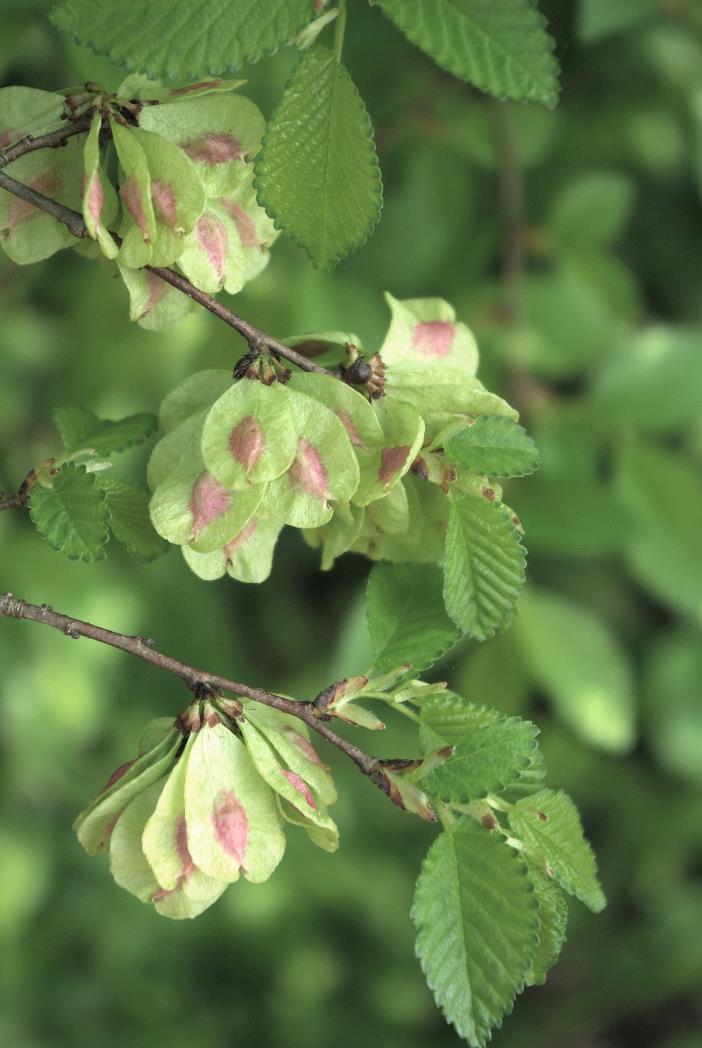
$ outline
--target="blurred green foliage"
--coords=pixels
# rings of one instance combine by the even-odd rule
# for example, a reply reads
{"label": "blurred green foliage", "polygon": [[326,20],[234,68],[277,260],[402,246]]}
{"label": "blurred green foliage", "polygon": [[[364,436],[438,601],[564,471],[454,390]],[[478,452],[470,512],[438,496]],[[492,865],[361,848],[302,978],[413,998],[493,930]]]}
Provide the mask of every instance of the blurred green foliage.
{"label": "blurred green foliage", "polygon": [[[611,4],[545,2],[563,66],[563,98],[556,113],[510,104],[505,113],[524,183],[522,324],[510,323],[501,273],[500,157],[495,103],[441,73],[401,38],[378,11],[352,3],[345,54],[375,123],[386,188],[384,218],[367,246],[332,275],[316,273],[290,243],[277,245],[269,268],[236,301],[241,314],[276,336],[325,329],[355,330],[371,348],[385,330],[384,287],[399,296],[441,294],[479,335],[484,381],[516,403],[541,452],[542,470],[506,495],[524,521],[530,553],[529,586],[513,630],[483,645],[465,644],[437,671],[471,698],[533,718],[541,728],[551,782],[575,796],[598,855],[610,906],[599,918],[573,907],[568,944],[546,987],[529,990],[493,1040],[498,1048],[575,1048],[637,1045],[686,1048],[702,1046],[702,556],[702,312],[700,246],[702,170],[702,26],[696,2]],[[293,835],[281,870],[262,887],[241,883],[193,924],[165,921],[121,891],[70,834],[71,819],[114,767],[130,756],[144,721],[185,707],[188,694],[172,679],[115,652],[7,621],[0,629],[2,815],[0,834],[0,1043],[14,1048],[269,1045],[285,1048],[449,1046],[458,1042],[436,1011],[415,960],[408,914],[414,878],[433,831],[393,809],[335,753],[327,754],[339,782],[342,849],[331,857]],[[97,566],[76,565],[55,554],[18,512],[0,515],[1,589],[129,633],[143,632],[186,661],[303,697],[369,661],[361,595],[368,564],[347,556],[326,576],[295,534],[284,536],[271,581],[260,587],[198,581],[174,552],[143,568],[116,548]],[[0,259],[0,486],[13,491],[29,469],[58,446],[49,415],[56,404],[78,403],[107,418],[154,409],[166,391],[197,368],[230,366],[244,348],[224,326],[199,312],[173,333],[152,335],[129,323],[125,290],[100,267],[70,253],[23,271]],[[44,0],[2,3],[0,74],[5,81],[52,89],[91,78],[116,87],[122,72],[58,37],[46,18]],[[250,95],[270,114],[291,67],[293,53],[285,51],[248,70]],[[393,757],[411,745],[403,723],[366,745]],[[117,468],[123,479],[139,479],[148,452],[142,448]]]}

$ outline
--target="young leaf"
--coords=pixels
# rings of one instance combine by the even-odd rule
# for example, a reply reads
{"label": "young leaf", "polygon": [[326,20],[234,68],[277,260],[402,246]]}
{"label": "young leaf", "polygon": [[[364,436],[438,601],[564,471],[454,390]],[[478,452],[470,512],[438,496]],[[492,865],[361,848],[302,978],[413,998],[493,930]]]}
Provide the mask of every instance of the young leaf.
{"label": "young leaf", "polygon": [[123,544],[131,555],[146,561],[152,560],[164,553],[167,547],[155,531],[149,517],[149,495],[147,491],[125,482],[113,480],[102,480],[101,485],[105,494],[110,515],[110,528],[115,538]]}
{"label": "young leaf", "polygon": [[513,611],[524,582],[525,572],[525,551],[507,508],[495,502],[453,489],[445,543],[444,578],[444,598],[448,613],[463,631],[478,640],[485,640],[503,626]]}
{"label": "young leaf", "polygon": [[543,876],[538,871],[530,869],[530,876],[534,888],[538,906],[539,927],[538,932],[539,940],[530,970],[525,981],[528,986],[545,984],[547,973],[557,961],[565,941],[568,915],[568,905],[561,889],[551,880]]}
{"label": "young leaf", "polygon": [[553,878],[564,890],[578,898],[595,913],[605,908],[606,900],[598,879],[596,861],[591,848],[584,835],[578,811],[570,798],[563,792],[544,789],[518,802],[509,813],[510,826],[514,834],[522,843],[527,853],[548,877]]}
{"label": "young leaf", "polygon": [[498,717],[493,723],[477,726],[456,743],[453,757],[429,772],[421,781],[422,787],[431,795],[447,802],[462,804],[482,798],[491,793],[499,794],[516,782],[532,763],[537,752],[536,738],[538,731],[532,723],[517,718]]}
{"label": "young leaf", "polygon": [[146,413],[136,414],[117,421],[101,420],[90,411],[84,408],[74,406],[56,407],[53,413],[53,419],[66,450],[72,452],[83,449],[93,449],[98,456],[109,455],[141,444],[153,434],[158,426],[157,417]]}
{"label": "young leaf", "polygon": [[429,986],[446,1018],[473,1048],[483,1048],[493,1031],[511,1009],[531,967],[536,945],[537,913],[533,889],[528,878],[526,866],[501,837],[467,817],[437,839],[428,852],[418,880],[411,915],[417,930],[417,953]]}
{"label": "young leaf", "polygon": [[625,752],[633,745],[636,735],[634,686],[632,672],[625,653],[610,630],[590,611],[555,593],[532,592],[526,593],[513,631],[526,666],[536,684],[545,691],[559,714],[578,736],[590,744],[612,752]]}
{"label": "young leaf", "polygon": [[261,151],[255,161],[256,185],[260,202],[279,228],[288,233],[301,245],[318,268],[329,270],[348,254],[363,244],[379,216],[382,199],[382,187],[373,138],[373,129],[363,102],[346,69],[327,48],[316,45],[301,58],[269,123]]}
{"label": "young leaf", "polygon": [[64,0],[52,15],[55,25],[114,62],[156,78],[192,80],[237,69],[249,62],[255,61],[291,39],[313,16],[313,0],[266,0],[265,5],[256,0],[180,0],[176,17],[171,6],[154,0],[122,0],[118,6],[107,5],[100,0]]}
{"label": "young leaf", "polygon": [[108,534],[109,513],[105,496],[94,475],[87,473],[84,467],[69,463],[63,467],[53,479],[51,488],[36,485],[32,488],[29,502],[31,518],[37,529],[50,543],[53,547],[71,559],[89,562],[104,558]]}
{"label": "young leaf", "polygon": [[466,425],[444,441],[444,451],[450,462],[481,474],[499,477],[525,476],[538,468],[539,454],[535,444],[522,427],[509,417],[485,415],[477,417],[472,425]]}
{"label": "young leaf", "polygon": [[430,666],[456,643],[460,634],[446,613],[443,602],[441,569],[434,565],[398,564],[378,564],[373,569],[369,577],[366,593],[366,606],[369,632],[374,653],[374,669],[381,673],[406,662],[411,663],[414,672],[418,673]]}
{"label": "young leaf", "polygon": [[530,0],[500,0],[499,5],[489,0],[377,0],[378,5],[409,39],[428,54],[444,69],[499,98],[539,102],[552,109],[558,101],[558,64],[553,55],[554,42],[544,29],[545,21]]}

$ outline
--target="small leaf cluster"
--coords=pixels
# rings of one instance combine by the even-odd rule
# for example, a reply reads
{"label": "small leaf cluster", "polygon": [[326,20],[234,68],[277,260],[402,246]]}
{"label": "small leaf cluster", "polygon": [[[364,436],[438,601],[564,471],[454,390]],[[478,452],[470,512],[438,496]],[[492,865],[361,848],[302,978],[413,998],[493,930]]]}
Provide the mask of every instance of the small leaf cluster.
{"label": "small leaf cluster", "polygon": [[[191,376],[163,400],[159,417],[166,434],[155,448],[148,467],[152,523],[163,538],[182,547],[186,561],[199,577],[212,580],[227,573],[240,581],[261,582],[268,576],[278,535],[284,524],[301,529],[308,543],[321,548],[323,569],[348,550],[376,559],[424,564],[444,563],[443,601],[457,629],[481,640],[503,626],[511,614],[523,582],[525,557],[518,520],[502,502],[500,488],[486,475],[519,476],[537,467],[537,449],[515,420],[515,411],[476,380],[477,348],[468,328],[456,321],[452,308],[439,298],[399,301],[387,296],[393,316],[387,336],[370,363],[358,357],[358,340],[352,335],[308,335],[305,342],[332,349],[343,340],[355,361],[337,376],[297,372],[290,377],[277,365],[260,361],[235,382],[226,371],[206,371]],[[360,365],[371,374],[360,386],[342,380]]]}
{"label": "small leaf cluster", "polygon": [[137,757],[118,768],[92,803],[77,818],[74,825],[79,841],[89,854],[109,851],[111,871],[116,883],[165,916],[175,919],[193,918],[213,904],[241,875],[254,884],[266,882],[282,859],[286,847],[285,823],[304,828],[312,841],[328,852],[338,847],[338,831],[326,808],[337,798],[333,781],[298,721],[275,710],[214,698],[198,699],[175,721],[165,716],[148,725],[140,741]]}
{"label": "small leaf cluster", "polygon": [[[90,129],[83,143],[73,137],[62,150],[37,150],[8,165],[12,175],[26,185],[83,214],[88,234],[96,243],[92,252],[83,243],[79,249],[115,263],[129,293],[131,318],[150,330],[168,328],[180,323],[190,310],[189,300],[145,267],[177,267],[193,285],[210,295],[223,289],[235,294],[267,264],[269,247],[278,235],[254,196],[252,160],[260,145],[264,122],[258,107],[235,91],[240,82],[214,81],[172,90],[139,76],[129,76],[113,96],[93,89],[66,97],[20,86],[0,90],[0,133],[4,143],[60,127],[68,112],[71,120],[90,119]],[[58,220],[6,192],[0,192],[0,242],[9,256],[20,264],[35,262],[77,242]]]}
{"label": "small leaf cluster", "polygon": [[115,422],[100,419],[87,409],[70,406],[56,408],[54,419],[65,449],[59,457],[48,459],[33,470],[26,482],[30,517],[35,527],[53,547],[71,559],[90,562],[105,558],[110,532],[134,557],[150,561],[164,552],[165,544],[154,532],[148,517],[148,491],[109,475],[111,455],[143,443],[157,429],[157,418],[148,414],[133,415]]}

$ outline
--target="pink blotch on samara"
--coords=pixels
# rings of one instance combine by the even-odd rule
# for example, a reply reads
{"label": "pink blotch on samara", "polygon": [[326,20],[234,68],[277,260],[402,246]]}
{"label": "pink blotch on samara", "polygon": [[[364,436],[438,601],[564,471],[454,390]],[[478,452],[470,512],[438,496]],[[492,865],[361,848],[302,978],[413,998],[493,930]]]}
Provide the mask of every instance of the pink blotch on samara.
{"label": "pink blotch on samara", "polygon": [[343,424],[352,445],[358,447],[363,447],[364,443],[357,430],[349,413],[341,409],[339,409],[335,412]]}
{"label": "pink blotch on samara", "polygon": [[236,137],[228,133],[204,133],[183,143],[182,147],[186,154],[194,161],[203,163],[209,166],[215,166],[234,161],[242,161],[244,157],[244,151],[242,145]]}
{"label": "pink blotch on samara", "polygon": [[309,787],[299,775],[291,770],[281,769],[282,773],[296,791],[302,795],[308,804],[313,810],[317,810],[317,805]]}
{"label": "pink blotch on samara", "polygon": [[214,831],[216,838],[226,853],[234,858],[241,868],[244,864],[248,841],[249,828],[247,815],[244,808],[231,790],[221,790],[217,796],[212,813],[212,819]]}
{"label": "pink blotch on samara", "polygon": [[19,133],[11,129],[8,129],[0,133],[0,149],[4,149],[8,146],[14,143],[17,139],[21,137]]}
{"label": "pink blotch on samara", "polygon": [[410,450],[408,445],[384,448],[381,453],[380,465],[378,471],[378,479],[387,487],[394,477],[405,464]]}
{"label": "pink blotch on samara", "polygon": [[189,536],[190,540],[196,538],[204,528],[214,520],[223,515],[229,509],[231,492],[222,485],[208,472],[203,472],[193,486],[189,506],[193,519],[193,525]]}
{"label": "pink blotch on samara", "polygon": [[196,868],[189,851],[187,840],[187,829],[185,815],[181,814],[176,821],[175,838],[175,845],[181,864],[181,873],[178,882],[178,887],[195,872]]}
{"label": "pink blotch on samara", "polygon": [[196,228],[196,232],[198,243],[213,268],[220,284],[224,281],[229,243],[226,229],[223,223],[214,215],[208,212],[199,219]]}
{"label": "pink blotch on samara", "polygon": [[454,339],[456,327],[454,323],[446,321],[428,321],[417,323],[412,330],[412,346],[422,354],[431,357],[444,357],[450,353]]}
{"label": "pink blotch on samara", "polygon": [[112,774],[100,791],[101,794],[108,790],[113,785],[124,775],[135,762],[136,758],[134,758],[118,767]]}
{"label": "pink blotch on samara", "polygon": [[231,202],[223,198],[222,203],[235,225],[243,247],[262,247],[257,234],[255,223],[251,217],[240,205]]}
{"label": "pink blotch on samara", "polygon": [[96,227],[100,224],[101,213],[104,205],[104,192],[101,180],[98,173],[94,172],[91,176],[86,189],[84,189],[84,196],[86,200],[88,211],[93,222]]}
{"label": "pink blotch on samara", "polygon": [[168,286],[165,282],[155,275],[148,271],[143,270],[147,280],[148,294],[147,302],[139,318],[140,319],[149,315],[167,292]]}
{"label": "pink blotch on samara", "polygon": [[297,454],[289,472],[291,483],[307,494],[324,502],[328,499],[328,475],[321,456],[314,444],[305,437],[301,437],[298,442]]}
{"label": "pink blotch on samara", "polygon": [[304,736],[288,725],[284,729],[284,730],[289,739],[304,756],[312,763],[325,770],[329,770],[329,766],[322,761],[314,747]]}
{"label": "pink blotch on samara", "polygon": [[259,460],[264,450],[266,443],[260,425],[254,417],[248,416],[240,421],[230,432],[228,443],[228,448],[234,460],[242,466],[247,474],[252,470]]}
{"label": "pink blotch on samara", "polygon": [[236,554],[254,534],[256,530],[258,522],[256,518],[252,518],[239,533],[224,546],[223,551],[228,562],[231,562]]}
{"label": "pink blotch on samara", "polygon": [[158,218],[172,229],[178,227],[177,206],[174,190],[171,184],[163,180],[153,180],[151,186],[152,201],[155,213]]}
{"label": "pink blotch on samara", "polygon": [[[10,232],[24,221],[37,217],[43,213],[31,204],[17,197],[12,197],[8,213],[7,228]],[[59,180],[54,171],[49,170],[43,173],[28,183],[30,187],[46,195],[53,196],[59,188],[60,184]]]}
{"label": "pink blotch on samara", "polygon": [[122,200],[142,234],[145,243],[149,240],[149,230],[147,218],[143,207],[142,198],[138,181],[135,176],[129,176],[120,188],[120,195]]}

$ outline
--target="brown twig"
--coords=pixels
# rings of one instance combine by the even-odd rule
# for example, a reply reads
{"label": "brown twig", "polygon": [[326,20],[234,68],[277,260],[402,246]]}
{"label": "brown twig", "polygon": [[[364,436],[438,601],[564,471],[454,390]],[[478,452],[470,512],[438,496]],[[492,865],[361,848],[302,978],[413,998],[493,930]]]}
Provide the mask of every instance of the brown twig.
{"label": "brown twig", "polygon": [[21,498],[19,494],[4,499],[0,499],[0,512],[10,509],[17,508],[21,508],[26,504],[26,500],[22,498]]}
{"label": "brown twig", "polygon": [[311,702],[299,702],[185,664],[156,650],[151,640],[145,637],[124,635],[57,612],[47,605],[33,605],[7,593],[0,596],[0,618],[18,618],[45,624],[74,639],[85,637],[128,653],[176,676],[195,692],[204,688],[231,693],[256,701],[299,719],[328,742],[340,750],[385,793],[389,793],[390,784],[383,770],[383,761],[367,754],[332,730],[322,721],[326,715]]}
{"label": "brown twig", "polygon": [[[70,233],[78,239],[87,238],[89,234],[81,214],[53,200],[42,193],[18,181],[5,173],[1,168],[27,154],[42,148],[57,148],[75,135],[88,129],[86,124],[78,122],[47,135],[34,138],[28,137],[0,152],[0,187],[50,215],[66,226]],[[260,330],[213,297],[201,291],[183,276],[170,268],[146,266],[146,269],[206,309],[240,334],[254,351],[268,350],[306,371],[330,375],[334,374],[309,360],[301,354]],[[120,237],[111,232],[116,243],[121,243]]]}

